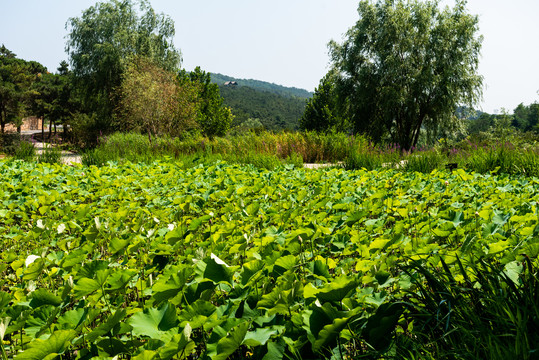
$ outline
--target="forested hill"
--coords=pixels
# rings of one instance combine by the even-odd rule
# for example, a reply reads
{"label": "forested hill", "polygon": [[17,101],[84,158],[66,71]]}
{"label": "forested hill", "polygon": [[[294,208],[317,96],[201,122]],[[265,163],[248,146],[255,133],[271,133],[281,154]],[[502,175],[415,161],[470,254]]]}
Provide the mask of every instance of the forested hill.
{"label": "forested hill", "polygon": [[[220,74],[211,74],[211,81],[219,85],[220,93],[224,100],[224,104],[230,107],[235,117],[232,126],[242,129],[264,129],[273,131],[290,130],[297,130],[299,126],[299,119],[303,114],[307,99],[313,95],[306,90],[278,85],[258,80],[246,80]],[[235,85],[224,85],[232,81]]]}
{"label": "forested hill", "polygon": [[260,90],[270,92],[281,96],[290,97],[296,97],[304,99],[309,98],[314,94],[306,90],[293,87],[287,87],[263,81],[250,79],[240,79],[229,76],[216,73],[211,73],[211,81],[219,85],[219,86],[223,86],[227,82],[233,81],[236,82],[238,87],[249,87],[256,90]]}
{"label": "forested hill", "polygon": [[306,103],[305,98],[283,96],[271,92],[259,90],[246,86],[228,86],[220,85],[220,93],[224,100],[224,104],[230,107],[235,117],[232,126],[245,129],[251,128],[256,129],[262,128],[273,131],[290,130],[298,130],[299,126],[299,119],[302,115],[304,111]]}

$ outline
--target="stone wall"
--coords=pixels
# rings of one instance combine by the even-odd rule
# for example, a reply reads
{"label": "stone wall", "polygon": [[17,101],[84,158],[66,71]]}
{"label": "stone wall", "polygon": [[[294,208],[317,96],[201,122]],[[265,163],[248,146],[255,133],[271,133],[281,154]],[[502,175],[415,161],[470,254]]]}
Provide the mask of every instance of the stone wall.
{"label": "stone wall", "polygon": [[[22,131],[29,130],[40,130],[43,128],[41,127],[42,123],[41,118],[35,117],[29,117],[24,119],[21,128]],[[12,124],[6,124],[5,129],[6,132],[15,132],[17,131],[17,127]],[[47,129],[47,126],[45,126],[45,129]]]}

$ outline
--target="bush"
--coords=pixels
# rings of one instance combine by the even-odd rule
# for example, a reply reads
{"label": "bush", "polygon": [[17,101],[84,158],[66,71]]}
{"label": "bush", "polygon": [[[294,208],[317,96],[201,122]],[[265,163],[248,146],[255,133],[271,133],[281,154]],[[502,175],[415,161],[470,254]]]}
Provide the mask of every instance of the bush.
{"label": "bush", "polygon": [[8,155],[15,155],[21,141],[20,134],[16,133],[5,133],[0,135],[0,146],[2,151]]}

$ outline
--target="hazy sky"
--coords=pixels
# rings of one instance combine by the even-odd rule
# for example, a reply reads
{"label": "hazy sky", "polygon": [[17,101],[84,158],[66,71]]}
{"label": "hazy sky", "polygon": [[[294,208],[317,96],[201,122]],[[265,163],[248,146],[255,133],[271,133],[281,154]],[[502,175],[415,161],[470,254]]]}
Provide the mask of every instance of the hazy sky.
{"label": "hazy sky", "polygon": [[[327,43],[332,39],[341,41],[343,35],[358,19],[357,8],[358,0],[276,0],[270,1],[250,0],[150,0],[154,10],[167,14],[174,20],[176,28],[175,46],[182,51],[184,68],[191,70],[198,65],[204,70],[242,78],[251,78],[313,91],[328,69]],[[468,10],[480,17],[480,32],[484,37],[479,73],[484,76],[484,100],[480,105],[483,111],[494,112],[504,108],[511,112],[520,103],[528,104],[539,100],[539,49],[536,42],[539,35],[539,0],[468,0]],[[85,9],[97,2],[88,0],[0,0],[0,42],[22,59],[38,61],[54,72],[61,60],[69,60],[64,50],[66,32],[65,25],[69,17],[79,17]],[[442,0],[443,4],[454,5],[454,0]]]}

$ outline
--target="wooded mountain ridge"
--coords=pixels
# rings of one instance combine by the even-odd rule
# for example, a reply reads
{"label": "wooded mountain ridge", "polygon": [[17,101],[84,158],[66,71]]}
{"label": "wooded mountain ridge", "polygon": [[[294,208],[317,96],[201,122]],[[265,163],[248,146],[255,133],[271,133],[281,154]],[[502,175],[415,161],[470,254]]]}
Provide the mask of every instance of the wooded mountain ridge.
{"label": "wooded mountain ridge", "polygon": [[296,97],[300,98],[305,99],[312,97],[313,93],[304,89],[293,87],[288,87],[264,81],[251,79],[242,79],[229,76],[217,73],[211,73],[211,81],[221,86],[228,82],[236,82],[238,87],[244,86],[252,88],[256,90],[260,90],[270,92],[279,95],[287,97]]}
{"label": "wooded mountain ridge", "polygon": [[272,131],[299,130],[299,119],[303,113],[307,99],[313,95],[307,90],[283,86],[263,81],[250,79],[241,79],[221,74],[211,74],[211,81],[219,86],[224,105],[230,107],[235,118],[232,126],[238,129],[263,129]]}

